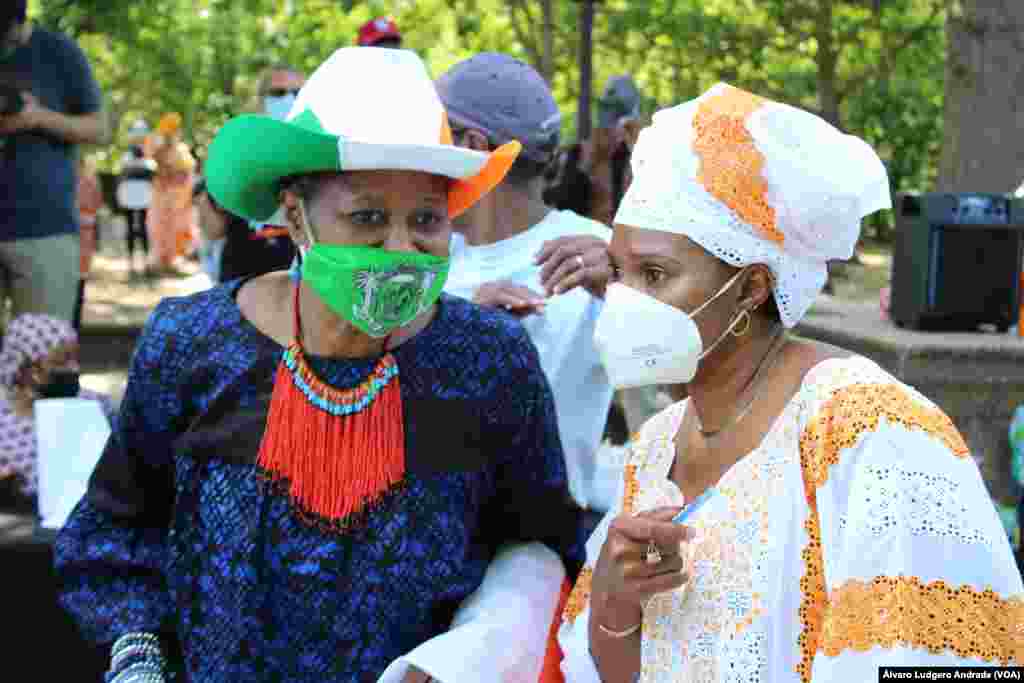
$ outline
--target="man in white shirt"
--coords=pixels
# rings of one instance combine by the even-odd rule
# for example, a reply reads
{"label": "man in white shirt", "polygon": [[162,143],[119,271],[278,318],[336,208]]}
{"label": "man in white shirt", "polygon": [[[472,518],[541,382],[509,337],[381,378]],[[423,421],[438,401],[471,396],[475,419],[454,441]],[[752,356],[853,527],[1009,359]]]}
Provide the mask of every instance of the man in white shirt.
{"label": "man in white shirt", "polygon": [[553,390],[571,492],[581,506],[601,513],[608,508],[618,476],[613,462],[599,468],[598,455],[613,393],[593,342],[594,327],[602,306],[603,291],[612,271],[606,249],[612,233],[606,226],[568,211],[553,210],[543,202],[543,175],[558,146],[561,115],[546,83],[531,66],[502,54],[485,52],[455,66],[437,81],[438,91],[447,110],[455,144],[486,153],[511,140],[520,140],[524,149],[500,187],[456,221],[446,292],[489,306],[502,307],[521,319],[539,352],[541,363]]}

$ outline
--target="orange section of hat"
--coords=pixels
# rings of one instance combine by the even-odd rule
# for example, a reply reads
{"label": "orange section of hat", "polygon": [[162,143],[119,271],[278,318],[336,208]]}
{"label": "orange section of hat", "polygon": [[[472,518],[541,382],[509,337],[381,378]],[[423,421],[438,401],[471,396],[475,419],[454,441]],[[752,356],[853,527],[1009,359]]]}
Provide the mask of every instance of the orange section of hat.
{"label": "orange section of hat", "polygon": [[763,174],[766,159],[756,146],[753,138],[745,124],[751,114],[767,104],[768,100],[728,85],[724,92],[709,97],[700,104],[694,118],[694,149],[701,162],[697,179],[710,194],[722,202],[766,239],[779,244],[783,244],[785,236],[777,226],[775,210],[767,200],[768,186]]}
{"label": "orange section of hat", "polygon": [[503,145],[491,153],[490,157],[482,170],[473,177],[463,180],[454,180],[449,190],[448,201],[449,217],[454,218],[461,214],[476,203],[479,199],[498,186],[505,177],[521,151],[522,147],[518,141],[513,141]]}

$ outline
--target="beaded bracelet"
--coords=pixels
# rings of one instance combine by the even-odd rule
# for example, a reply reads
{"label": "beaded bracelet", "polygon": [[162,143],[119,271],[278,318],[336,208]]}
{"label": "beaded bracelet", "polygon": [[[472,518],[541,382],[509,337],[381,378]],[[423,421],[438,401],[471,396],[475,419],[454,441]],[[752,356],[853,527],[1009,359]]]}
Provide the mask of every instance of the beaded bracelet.
{"label": "beaded bracelet", "polygon": [[152,663],[148,662],[139,662],[131,665],[118,673],[111,681],[111,683],[167,683],[163,669]]}
{"label": "beaded bracelet", "polygon": [[120,650],[131,645],[148,644],[160,646],[160,638],[155,634],[147,632],[131,632],[121,636],[112,647],[112,654],[116,654]]}
{"label": "beaded bracelet", "polygon": [[130,645],[121,649],[117,654],[112,657],[111,671],[117,672],[126,667],[129,662],[140,661],[150,661],[158,665],[162,668],[166,666],[167,662],[161,648],[150,644],[142,644],[140,645]]}
{"label": "beaded bracelet", "polygon": [[133,632],[120,637],[111,648],[111,666],[106,678],[111,683],[164,683],[167,661],[162,649],[160,638],[155,634],[144,632]]}

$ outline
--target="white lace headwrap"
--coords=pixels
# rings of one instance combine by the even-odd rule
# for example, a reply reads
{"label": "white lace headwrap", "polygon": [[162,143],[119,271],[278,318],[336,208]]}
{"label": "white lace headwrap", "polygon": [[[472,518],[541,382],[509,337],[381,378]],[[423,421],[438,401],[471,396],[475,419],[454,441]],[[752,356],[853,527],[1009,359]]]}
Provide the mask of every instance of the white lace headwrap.
{"label": "white lace headwrap", "polygon": [[721,82],[698,98],[654,114],[652,125],[641,132],[632,156],[633,180],[615,217],[618,224],[685,235],[722,260],[738,268],[759,262],[769,267],[775,278],[774,295],[784,324],[791,328],[805,315],[827,280],[827,261],[851,258],[864,216],[892,206],[887,171],[873,149],[860,138],[844,134],[812,113],[757,97]]}

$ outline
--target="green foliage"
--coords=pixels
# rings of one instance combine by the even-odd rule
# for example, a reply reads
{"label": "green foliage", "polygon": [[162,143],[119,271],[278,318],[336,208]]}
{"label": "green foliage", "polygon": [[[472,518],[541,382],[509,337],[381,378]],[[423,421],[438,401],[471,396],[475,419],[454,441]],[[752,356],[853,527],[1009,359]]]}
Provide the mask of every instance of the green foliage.
{"label": "green foliage", "polygon": [[[632,74],[646,97],[645,113],[691,98],[720,79],[831,117],[839,126],[872,142],[886,161],[896,189],[929,189],[934,177],[942,131],[944,59],[943,0],[600,0],[594,28],[594,95],[599,95],[610,76]],[[391,13],[404,31],[406,46],[419,52],[435,75],[478,51],[504,51],[542,68],[545,62],[542,0],[396,0],[392,2],[321,0],[164,0],[154,3],[131,0],[33,0],[34,17],[74,35],[88,52],[121,133],[139,116],[153,124],[164,111],[180,111],[189,137],[201,150],[226,118],[251,106],[260,71],[272,63],[289,63],[308,72],[340,46],[352,44],[359,25],[372,17]],[[578,92],[579,0],[551,0],[553,23],[551,63],[553,90],[563,109],[565,140],[574,136]],[[372,97],[373,93],[338,93],[345,97]]]}

